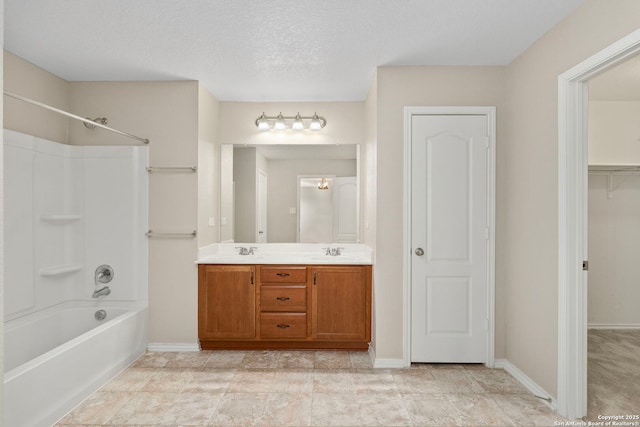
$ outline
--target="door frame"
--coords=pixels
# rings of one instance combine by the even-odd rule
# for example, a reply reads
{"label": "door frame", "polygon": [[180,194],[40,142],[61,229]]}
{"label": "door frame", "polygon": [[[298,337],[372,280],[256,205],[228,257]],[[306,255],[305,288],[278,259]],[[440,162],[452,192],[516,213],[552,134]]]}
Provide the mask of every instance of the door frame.
{"label": "door frame", "polygon": [[[264,213],[264,228],[263,233],[266,244],[268,237],[268,188],[268,175],[263,169],[258,169],[256,175],[256,191],[255,228],[255,242],[260,244],[260,213]],[[261,197],[260,193],[261,187],[260,183],[261,177],[264,177],[264,204],[260,205]]]}
{"label": "door frame", "polygon": [[640,52],[640,30],[636,30],[560,75],[558,79],[558,373],[557,394],[558,414],[571,419],[580,418],[587,415],[587,272],[583,271],[582,262],[587,259],[588,155],[587,109],[588,105],[588,80]]}
{"label": "door frame", "polygon": [[487,216],[489,224],[489,233],[487,257],[487,306],[488,310],[487,341],[487,358],[486,366],[494,368],[495,362],[495,212],[496,200],[495,196],[496,178],[496,106],[465,106],[443,107],[404,106],[404,133],[403,226],[403,307],[404,311],[403,328],[403,360],[404,366],[410,366],[411,333],[411,273],[412,269],[411,224],[412,155],[411,150],[411,120],[413,115],[486,115],[489,141],[487,172],[488,176],[487,185]]}

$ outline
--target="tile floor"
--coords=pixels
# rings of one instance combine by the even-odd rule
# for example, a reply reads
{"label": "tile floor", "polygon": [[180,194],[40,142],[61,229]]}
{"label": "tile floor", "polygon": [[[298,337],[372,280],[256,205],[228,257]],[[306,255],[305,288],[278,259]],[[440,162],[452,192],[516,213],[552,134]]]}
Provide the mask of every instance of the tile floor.
{"label": "tile floor", "polygon": [[488,369],[481,365],[416,365],[406,369],[373,369],[367,352],[290,351],[205,351],[197,353],[147,353],[90,397],[59,422],[56,426],[254,426],[554,426],[555,421],[563,421],[508,374],[502,370]]}

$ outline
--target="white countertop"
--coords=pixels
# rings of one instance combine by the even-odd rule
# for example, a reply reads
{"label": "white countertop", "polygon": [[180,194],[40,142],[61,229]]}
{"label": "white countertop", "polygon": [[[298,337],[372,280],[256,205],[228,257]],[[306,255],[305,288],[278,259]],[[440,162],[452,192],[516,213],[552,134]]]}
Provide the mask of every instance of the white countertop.
{"label": "white countertop", "polygon": [[[221,243],[207,246],[199,249],[196,264],[294,264],[317,265],[369,265],[373,264],[372,250],[367,245],[349,243],[323,244],[289,243],[257,244]],[[237,247],[254,248],[254,255],[239,255]],[[341,248],[341,255],[331,256],[325,254],[327,248]]]}

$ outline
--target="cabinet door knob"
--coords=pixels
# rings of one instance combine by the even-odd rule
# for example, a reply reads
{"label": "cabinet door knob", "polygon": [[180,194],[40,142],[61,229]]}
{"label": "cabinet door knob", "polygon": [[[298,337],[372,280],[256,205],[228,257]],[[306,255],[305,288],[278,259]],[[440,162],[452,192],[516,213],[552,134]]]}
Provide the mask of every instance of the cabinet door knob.
{"label": "cabinet door knob", "polygon": [[282,329],[288,328],[291,326],[287,324],[279,324],[275,326]]}
{"label": "cabinet door knob", "polygon": [[287,301],[291,299],[288,297],[276,297],[277,300],[282,301]]}

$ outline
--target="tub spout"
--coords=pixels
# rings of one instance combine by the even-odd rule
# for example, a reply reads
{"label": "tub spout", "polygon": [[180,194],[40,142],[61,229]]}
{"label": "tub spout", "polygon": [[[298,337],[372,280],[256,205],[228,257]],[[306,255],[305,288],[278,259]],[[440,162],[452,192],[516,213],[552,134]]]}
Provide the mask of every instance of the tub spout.
{"label": "tub spout", "polygon": [[92,297],[93,298],[97,298],[101,296],[106,296],[110,294],[110,288],[107,286],[105,286],[101,288],[94,291]]}

